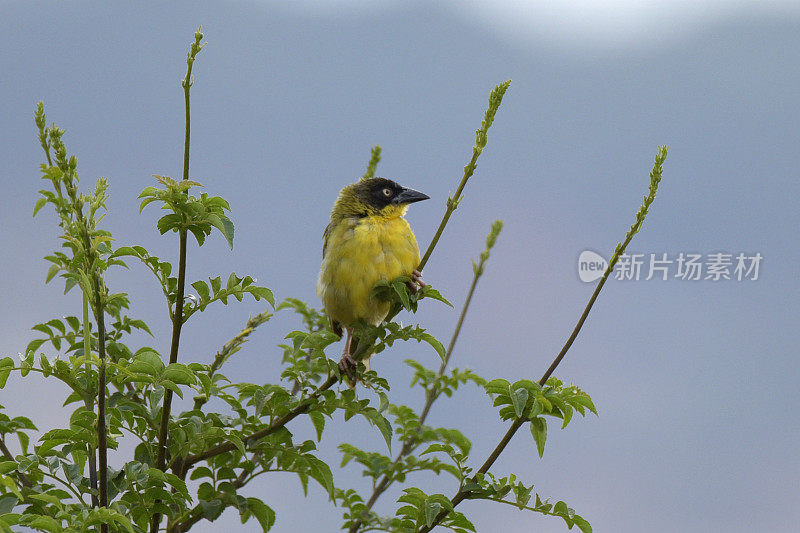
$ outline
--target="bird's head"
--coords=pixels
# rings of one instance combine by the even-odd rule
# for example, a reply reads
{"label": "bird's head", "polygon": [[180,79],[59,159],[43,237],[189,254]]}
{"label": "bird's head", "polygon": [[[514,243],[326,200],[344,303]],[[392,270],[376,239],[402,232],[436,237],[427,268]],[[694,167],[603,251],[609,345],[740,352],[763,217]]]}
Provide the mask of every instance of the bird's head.
{"label": "bird's head", "polygon": [[413,189],[403,187],[394,181],[384,178],[377,177],[375,178],[363,179],[358,182],[348,185],[342,189],[334,206],[332,217],[352,217],[379,216],[387,218],[394,218],[404,215],[409,204],[430,198],[426,195]]}

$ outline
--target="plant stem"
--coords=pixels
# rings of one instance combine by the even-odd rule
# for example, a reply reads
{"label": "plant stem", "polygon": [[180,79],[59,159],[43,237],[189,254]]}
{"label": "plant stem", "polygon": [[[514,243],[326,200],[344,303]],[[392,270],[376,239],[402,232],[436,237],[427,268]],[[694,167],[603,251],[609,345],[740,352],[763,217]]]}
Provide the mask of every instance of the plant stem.
{"label": "plant stem", "polygon": [[[101,283],[99,278],[99,274],[95,273],[93,277],[95,288],[94,294],[95,302],[95,318],[98,329],[98,354],[100,358],[98,392],[98,415],[99,489],[99,507],[108,507],[107,458],[106,396],[106,362],[105,339],[104,309],[100,292]],[[101,523],[101,533],[108,533],[108,524]]]}
{"label": "plant stem", "polygon": [[[107,460],[106,390],[106,356],[103,294],[104,290],[104,284],[100,275],[94,266],[98,258],[97,250],[93,247],[90,232],[90,223],[84,215],[82,210],[76,186],[70,177],[66,184],[80,232],[87,260],[86,269],[87,274],[91,276],[91,290],[94,301],[93,309],[98,329],[98,354],[99,358],[97,404],[98,467],[99,487],[98,503],[100,507],[108,507]],[[108,523],[100,523],[101,533],[108,533]],[[84,291],[84,296],[88,302],[88,297]]]}
{"label": "plant stem", "polygon": [[[169,360],[169,364],[177,363],[181,330],[184,321],[183,316],[184,299],[185,295],[187,230],[179,229],[179,266],[172,324],[172,336]],[[185,127],[183,173],[183,180],[189,179],[190,133],[190,90],[192,83],[191,73],[195,57],[201,48],[200,42],[203,36],[199,28],[195,34],[195,41],[191,46],[187,59],[187,72],[182,84],[184,91],[185,115]],[[164,471],[166,467],[167,442],[173,392],[170,388],[165,390],[160,426],[156,466],[160,470]],[[156,533],[159,527],[161,516],[156,512],[152,516],[150,531]]]}
{"label": "plant stem", "polygon": [[361,179],[362,181],[373,178],[375,175],[376,168],[381,158],[381,148],[379,145],[375,145],[371,150],[371,156],[366,169],[365,173]]}
{"label": "plant stem", "polygon": [[467,173],[466,169],[474,168],[479,152],[474,152],[470,163],[465,168],[465,173],[460,182],[454,197],[448,198],[446,205],[446,210],[442,219],[428,247],[421,260],[417,270],[422,271],[440,238],[452,214],[455,210],[461,198],[462,192],[472,172]]}
{"label": "plant stem", "polygon": [[[83,326],[84,336],[83,351],[84,355],[87,359],[85,370],[87,378],[87,386],[91,373],[91,365],[88,359],[91,350],[89,312],[89,302],[87,296],[83,293]],[[96,492],[98,487],[96,456],[96,451],[90,443],[88,446],[88,462],[90,486]],[[91,494],[92,507],[97,507],[99,504],[98,498],[96,494]],[[90,411],[94,410],[93,402],[87,398],[85,402],[86,409]]]}

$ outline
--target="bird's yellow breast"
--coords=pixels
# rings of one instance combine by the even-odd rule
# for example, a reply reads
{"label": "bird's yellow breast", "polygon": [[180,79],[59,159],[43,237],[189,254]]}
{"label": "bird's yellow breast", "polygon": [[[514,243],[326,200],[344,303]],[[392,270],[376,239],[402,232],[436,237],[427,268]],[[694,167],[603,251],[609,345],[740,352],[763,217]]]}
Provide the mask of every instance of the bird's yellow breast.
{"label": "bird's yellow breast", "polygon": [[389,312],[389,304],[371,297],[372,287],[380,280],[391,280],[402,275],[409,275],[418,266],[420,258],[416,239],[407,221],[399,216],[389,218],[379,215],[360,218],[346,218],[333,225],[327,234],[324,256],[317,287],[317,292],[329,316],[335,321],[349,327],[361,319],[373,324],[379,324]]}

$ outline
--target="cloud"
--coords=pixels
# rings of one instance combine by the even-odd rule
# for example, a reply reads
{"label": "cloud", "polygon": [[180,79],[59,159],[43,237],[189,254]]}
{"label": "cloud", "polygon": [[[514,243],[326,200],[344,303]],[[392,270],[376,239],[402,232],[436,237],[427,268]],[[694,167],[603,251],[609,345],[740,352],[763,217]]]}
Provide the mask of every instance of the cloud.
{"label": "cloud", "polygon": [[[746,0],[446,0],[436,5],[448,9],[453,15],[462,17],[479,26],[485,27],[499,37],[519,45],[542,44],[571,51],[612,52],[623,50],[649,49],[674,44],[701,32],[710,26],[739,18],[749,18],[754,16],[795,17],[800,21],[800,3],[796,0],[764,0],[757,2]],[[358,14],[375,14],[405,7],[422,8],[428,4],[399,0],[295,0],[289,3],[278,3],[285,9],[294,10],[304,14],[328,17]]]}
{"label": "cloud", "polygon": [[800,16],[800,3],[795,0],[769,0],[755,3],[744,0],[664,0],[660,1],[626,0],[570,0],[558,1],[509,0],[455,0],[449,3],[454,13],[460,13],[478,23],[486,23],[494,30],[518,42],[544,41],[556,47],[571,49],[594,49],[617,50],[621,48],[664,46],[687,38],[712,24],[724,22],[736,17],[765,16]]}

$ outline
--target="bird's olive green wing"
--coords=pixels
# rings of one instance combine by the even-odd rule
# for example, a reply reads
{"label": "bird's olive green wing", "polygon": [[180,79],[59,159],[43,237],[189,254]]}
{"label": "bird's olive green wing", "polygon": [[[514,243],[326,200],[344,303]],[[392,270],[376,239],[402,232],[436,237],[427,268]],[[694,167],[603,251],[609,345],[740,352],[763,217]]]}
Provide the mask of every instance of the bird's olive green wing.
{"label": "bird's olive green wing", "polygon": [[336,223],[333,220],[325,229],[323,235],[323,251],[322,256],[324,260],[326,253],[328,244],[328,240],[333,230]]}

